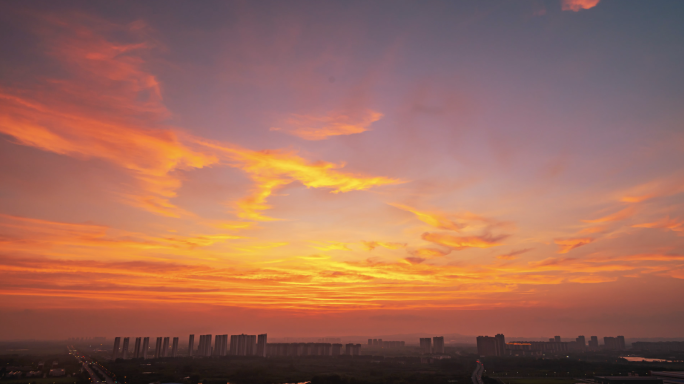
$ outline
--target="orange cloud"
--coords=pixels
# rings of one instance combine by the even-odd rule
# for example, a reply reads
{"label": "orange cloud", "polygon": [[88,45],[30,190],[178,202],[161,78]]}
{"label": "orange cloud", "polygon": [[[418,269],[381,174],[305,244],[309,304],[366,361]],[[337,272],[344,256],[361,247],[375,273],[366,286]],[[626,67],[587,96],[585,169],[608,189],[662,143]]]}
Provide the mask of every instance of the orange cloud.
{"label": "orange cloud", "polygon": [[301,138],[307,140],[323,140],[333,136],[357,134],[367,131],[369,126],[383,117],[382,113],[371,111],[365,111],[356,115],[340,113],[333,113],[323,116],[300,115],[296,114],[291,115],[284,123],[285,128],[271,128],[271,131],[281,131]]}
{"label": "orange cloud", "polygon": [[583,220],[584,222],[591,223],[600,223],[607,222],[620,221],[625,220],[633,216],[637,210],[637,206],[631,205],[613,214],[596,219],[592,220]]}
{"label": "orange cloud", "polygon": [[562,254],[567,253],[572,250],[579,247],[591,243],[595,239],[586,237],[587,238],[579,238],[557,239],[553,240],[559,247],[558,253]]}
{"label": "orange cloud", "polygon": [[667,216],[661,220],[657,222],[634,225],[631,227],[640,228],[649,228],[668,229],[672,231],[676,232],[681,235],[684,235],[684,220],[671,219]]}
{"label": "orange cloud", "polygon": [[525,253],[533,249],[531,248],[527,248],[529,249],[525,249],[514,251],[512,251],[506,254],[502,254],[497,256],[497,259],[506,260],[512,260],[516,259],[518,255]]}
{"label": "orange cloud", "polygon": [[563,11],[571,11],[578,12],[583,9],[589,9],[595,7],[601,0],[562,0],[561,7]]}
{"label": "orange cloud", "polygon": [[397,249],[404,248],[408,245],[405,243],[389,242],[367,241],[361,241],[362,245],[368,250],[371,251],[378,247],[378,246],[390,249]]}
{"label": "orange cloud", "polygon": [[422,221],[427,224],[436,228],[456,231],[460,231],[467,226],[458,224],[442,215],[437,213],[433,213],[423,212],[413,208],[404,205],[398,204],[389,204],[398,208],[412,213],[416,215],[418,219]]}
{"label": "orange cloud", "polygon": [[592,275],[584,276],[574,277],[567,280],[570,282],[577,283],[592,284],[597,283],[612,282],[617,280],[617,277],[602,276]]}
{"label": "orange cloud", "polygon": [[295,181],[299,181],[308,188],[322,188],[331,189],[331,193],[336,193],[367,189],[378,186],[403,183],[403,180],[377,176],[363,176],[337,171],[345,165],[322,162],[308,162],[293,152],[277,151],[254,151],[242,148],[196,139],[196,142],[212,149],[220,151],[223,157],[233,166],[242,169],[257,183],[250,196],[237,202],[238,216],[245,219],[260,221],[269,221],[274,219],[263,215],[259,212],[270,208],[266,201],[273,191]]}
{"label": "orange cloud", "polygon": [[345,243],[337,242],[312,242],[318,244],[313,246],[313,248],[324,251],[340,250],[347,251],[351,251],[351,250]]}
{"label": "orange cloud", "polygon": [[499,242],[509,236],[507,235],[493,236],[488,234],[480,236],[456,236],[448,234],[434,233],[425,233],[421,236],[423,240],[446,246],[455,250],[460,250],[470,248],[487,248],[501,245]]}
{"label": "orange cloud", "polygon": [[[113,229],[103,225],[70,223],[29,218],[0,214],[0,236],[6,250],[14,250],[24,252],[63,252],[68,255],[76,252],[88,254],[93,251],[84,247],[98,247],[115,253],[125,249],[142,251],[164,249],[170,250],[177,249],[193,249],[197,247],[204,247],[241,237],[227,234],[195,234],[187,236],[181,235],[151,235]],[[72,247],[78,247],[78,251],[72,250],[66,251]]]}
{"label": "orange cloud", "polygon": [[608,230],[608,226],[592,226],[594,227],[589,227],[581,230],[579,233],[582,234],[591,234],[604,232]]}
{"label": "orange cloud", "polygon": [[417,257],[408,257],[404,259],[404,260],[410,264],[419,264],[425,261],[426,260],[425,258]]}
{"label": "orange cloud", "polygon": [[621,196],[619,200],[624,202],[633,203],[637,203],[655,198],[676,195],[684,192],[684,183],[680,176],[675,176],[655,180],[633,187],[626,191],[622,192]]}
{"label": "orange cloud", "polygon": [[417,257],[426,259],[429,258],[442,257],[447,255],[451,253],[451,249],[444,250],[433,248],[420,248],[411,251],[411,255],[412,254]]}
{"label": "orange cloud", "polygon": [[201,168],[217,162],[214,156],[192,150],[182,143],[174,132],[168,129],[159,129],[161,121],[170,115],[162,103],[160,88],[155,76],[144,70],[145,62],[142,53],[151,49],[151,45],[145,41],[131,44],[120,44],[104,36],[108,34],[121,34],[135,40],[143,39],[140,24],[117,25],[80,16],[68,21],[44,18],[41,28],[37,33],[47,41],[49,60],[55,60],[66,73],[67,80],[51,78],[37,85],[37,91],[0,89],[0,132],[13,137],[19,143],[59,154],[80,158],[100,158],[124,168],[138,181],[137,190],[125,193],[124,198],[128,203],[165,216],[177,217],[188,213],[170,202],[182,182],[172,172],[179,169]]}

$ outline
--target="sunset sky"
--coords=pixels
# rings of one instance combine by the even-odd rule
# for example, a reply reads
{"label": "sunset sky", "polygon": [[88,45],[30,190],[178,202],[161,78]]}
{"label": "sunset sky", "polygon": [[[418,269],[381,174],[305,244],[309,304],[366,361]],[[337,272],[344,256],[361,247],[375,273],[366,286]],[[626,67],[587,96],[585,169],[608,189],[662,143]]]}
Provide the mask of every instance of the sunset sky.
{"label": "sunset sky", "polygon": [[0,339],[269,332],[269,336],[338,336],[425,332],[522,336],[624,335],[628,337],[684,337],[684,1],[532,0],[528,1],[400,2],[395,1],[119,2],[0,2]]}

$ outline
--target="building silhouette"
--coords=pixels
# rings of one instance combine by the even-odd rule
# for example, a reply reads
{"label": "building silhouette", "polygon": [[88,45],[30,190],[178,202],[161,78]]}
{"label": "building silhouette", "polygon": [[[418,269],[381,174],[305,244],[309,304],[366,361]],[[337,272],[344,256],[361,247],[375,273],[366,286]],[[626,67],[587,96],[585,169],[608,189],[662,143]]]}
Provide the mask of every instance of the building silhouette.
{"label": "building silhouette", "polygon": [[171,353],[170,357],[177,357],[178,347],[179,338],[178,337],[174,337],[173,339]]}
{"label": "building silhouette", "polygon": [[586,347],[586,343],[585,336],[579,336],[576,338],[576,342],[579,348],[583,348],[582,349]]}
{"label": "building silhouette", "polygon": [[163,339],[163,343],[161,357],[168,357],[169,350],[170,338],[168,337],[164,337]]}
{"label": "building silhouette", "polygon": [[156,341],[154,358],[157,359],[161,357],[162,347],[162,337],[157,337]]}
{"label": "building silhouette", "polygon": [[477,342],[478,354],[481,356],[504,356],[506,353],[506,345],[505,338],[503,334],[498,334],[494,337],[484,336],[477,336]]}
{"label": "building silhouette", "polygon": [[196,356],[208,357],[212,355],[212,337],[211,333],[206,335],[200,335],[199,343],[198,348],[196,352]]}
{"label": "building silhouette", "polygon": [[251,356],[256,354],[256,335],[251,335],[241,334],[239,335],[231,335],[230,350],[230,355],[247,356]]}
{"label": "building silhouette", "polygon": [[134,347],[134,351],[133,358],[135,358],[136,359],[142,357],[140,356],[141,348],[141,337],[136,337]]}
{"label": "building silhouette", "polygon": [[144,337],[143,342],[143,344],[141,352],[141,357],[144,359],[148,358],[147,357],[148,352],[149,348],[149,337]]}
{"label": "building silhouette", "polygon": [[189,356],[193,356],[194,344],[194,334],[190,334],[189,336],[188,355]]}
{"label": "building silhouette", "polygon": [[112,359],[116,359],[117,358],[119,353],[119,349],[121,338],[119,337],[115,337],[113,350]]}
{"label": "building silhouette", "polygon": [[228,353],[228,336],[229,335],[226,334],[222,335],[216,335],[215,338],[213,354],[215,356],[226,356]]}
{"label": "building silhouette", "polygon": [[613,350],[624,350],[625,348],[625,343],[624,336],[618,336],[616,337],[604,337],[604,346],[606,349]]}
{"label": "building silhouette", "polygon": [[591,336],[588,346],[591,348],[596,349],[598,349],[598,337],[596,336]]}
{"label": "building silhouette", "polygon": [[123,344],[122,349],[121,356],[123,359],[127,359],[128,357],[129,338],[130,337],[125,337],[123,340]]}
{"label": "building silhouette", "polygon": [[420,338],[420,349],[421,353],[426,354],[432,353],[431,352],[431,338]]}
{"label": "building silhouette", "polygon": [[433,340],[433,344],[432,353],[437,354],[444,354],[444,338],[445,337],[442,336],[438,337],[433,337],[432,342]]}
{"label": "building silhouette", "polygon": [[256,355],[259,356],[264,357],[266,356],[267,348],[267,334],[259,334],[257,338],[257,342]]}

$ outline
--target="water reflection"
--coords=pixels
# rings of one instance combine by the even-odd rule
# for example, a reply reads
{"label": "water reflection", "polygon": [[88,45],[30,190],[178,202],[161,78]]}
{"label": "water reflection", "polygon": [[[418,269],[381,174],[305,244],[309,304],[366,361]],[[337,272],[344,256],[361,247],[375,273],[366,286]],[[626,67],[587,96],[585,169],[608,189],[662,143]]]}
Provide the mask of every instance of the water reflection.
{"label": "water reflection", "polygon": [[636,356],[624,356],[620,358],[622,358],[628,360],[626,361],[635,362],[674,362],[671,360],[653,358],[648,358]]}

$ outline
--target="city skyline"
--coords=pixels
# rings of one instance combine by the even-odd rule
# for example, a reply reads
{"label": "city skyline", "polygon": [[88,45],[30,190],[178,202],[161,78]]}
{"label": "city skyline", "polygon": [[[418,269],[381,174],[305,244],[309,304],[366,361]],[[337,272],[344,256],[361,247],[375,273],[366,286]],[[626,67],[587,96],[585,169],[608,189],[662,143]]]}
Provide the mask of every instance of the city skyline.
{"label": "city skyline", "polygon": [[452,335],[624,335],[628,338],[684,337],[684,78],[684,1],[538,0],[526,2],[284,2],[124,3],[0,1],[0,52],[0,339],[64,339],[78,335],[121,336],[130,356],[143,341],[167,357],[190,344],[171,335],[195,335],[195,348],[227,330],[276,337],[324,337],[423,334],[425,338]]}

